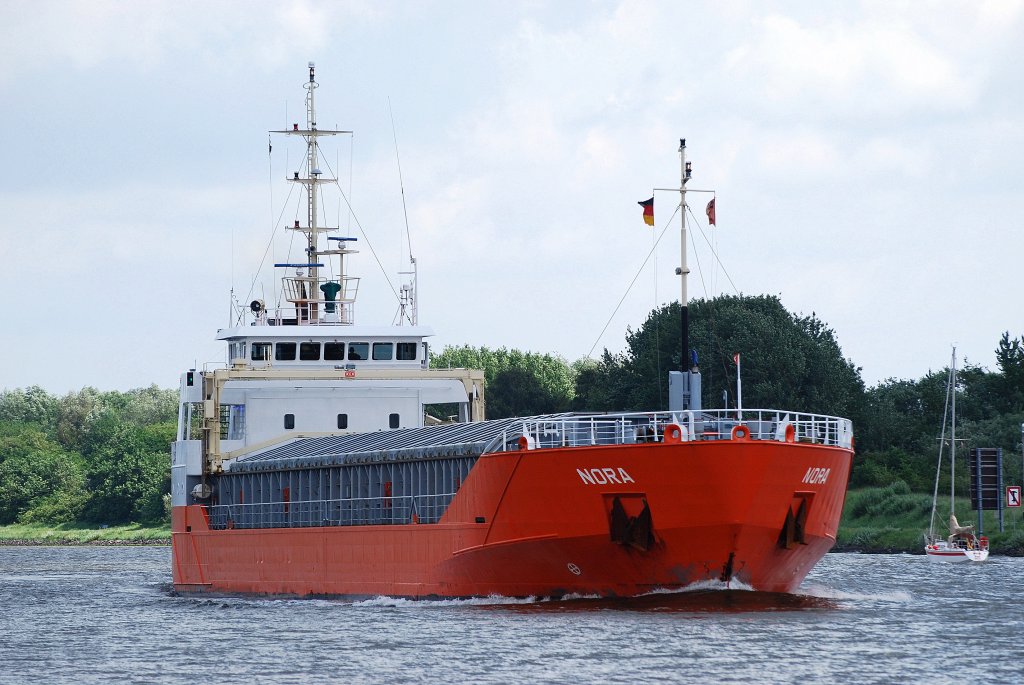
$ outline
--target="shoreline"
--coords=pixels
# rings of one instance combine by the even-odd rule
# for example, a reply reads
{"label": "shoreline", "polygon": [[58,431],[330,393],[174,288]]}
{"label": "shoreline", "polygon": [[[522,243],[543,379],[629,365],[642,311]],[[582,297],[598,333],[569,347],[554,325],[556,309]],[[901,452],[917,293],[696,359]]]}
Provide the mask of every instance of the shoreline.
{"label": "shoreline", "polygon": [[[107,546],[111,547],[126,546],[171,546],[171,538],[133,539],[104,539],[78,540],[71,538],[48,538],[0,538],[0,547],[66,547],[89,546]],[[859,548],[842,545],[837,545],[827,553],[882,554],[907,554],[923,556],[923,551],[890,547],[880,548]]]}
{"label": "shoreline", "polygon": [[171,538],[135,539],[105,539],[77,540],[70,538],[0,538],[0,547],[46,547],[99,546],[171,546]]}

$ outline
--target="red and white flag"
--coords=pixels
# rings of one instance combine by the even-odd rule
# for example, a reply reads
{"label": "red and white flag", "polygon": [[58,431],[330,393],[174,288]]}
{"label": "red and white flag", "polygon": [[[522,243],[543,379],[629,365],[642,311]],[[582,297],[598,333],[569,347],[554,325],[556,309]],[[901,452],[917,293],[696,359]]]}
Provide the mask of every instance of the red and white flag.
{"label": "red and white flag", "polygon": [[716,225],[715,198],[713,197],[708,203],[706,208],[706,212],[710,225]]}

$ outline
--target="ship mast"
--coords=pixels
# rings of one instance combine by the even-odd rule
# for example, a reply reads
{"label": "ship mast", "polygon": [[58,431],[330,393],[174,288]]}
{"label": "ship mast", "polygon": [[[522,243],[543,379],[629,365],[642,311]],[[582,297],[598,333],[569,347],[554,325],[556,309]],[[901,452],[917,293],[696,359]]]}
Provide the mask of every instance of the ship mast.
{"label": "ship mast", "polygon": [[690,163],[686,161],[686,144],[685,139],[681,139],[679,148],[681,169],[680,192],[681,226],[680,257],[680,267],[678,271],[681,278],[681,348],[680,371],[686,374],[689,370],[689,335],[687,282],[689,271],[687,263],[687,238],[686,215],[687,211],[686,198],[686,183],[691,179],[691,170]]}
{"label": "ship mast", "polygon": [[314,282],[318,275],[318,266],[315,262],[317,247],[316,225],[317,219],[317,187],[320,175],[316,157],[317,153],[317,141],[315,107],[315,92],[317,85],[315,78],[315,63],[309,62],[309,81],[305,86],[307,91],[306,100],[307,128],[310,132],[307,147],[307,165],[308,175],[312,182],[306,184],[307,198],[307,239],[308,245],[306,252],[309,258],[309,276]]}
{"label": "ship mast", "polygon": [[[681,337],[680,362],[679,371],[669,371],[669,411],[701,411],[701,376],[695,358],[691,359],[689,343],[688,294],[688,275],[690,271],[687,262],[687,227],[686,216],[688,209],[686,202],[687,185],[692,175],[691,163],[686,160],[686,139],[680,139],[679,151],[680,157],[680,184],[677,191],[680,195],[681,230],[680,249],[680,266],[676,268],[676,274],[681,277],[680,312]],[[677,189],[655,188],[656,191],[674,191]],[[712,192],[704,190],[695,190],[689,192]]]}
{"label": "ship mast", "polygon": [[[295,275],[282,277],[282,284],[286,299],[294,306],[294,319],[290,316],[283,317],[283,323],[308,324],[330,323],[351,324],[355,321],[353,309],[359,278],[345,276],[345,256],[357,252],[346,245],[355,238],[329,236],[327,241],[336,241],[336,246],[319,249],[319,234],[338,231],[337,227],[318,225],[319,185],[337,183],[337,178],[324,177],[318,163],[319,137],[352,132],[317,128],[315,94],[318,85],[315,79],[315,63],[309,62],[309,81],[303,85],[306,90],[306,126],[302,130],[296,122],[290,130],[279,130],[270,132],[301,136],[307,144],[305,176],[295,171],[287,181],[303,185],[306,195],[307,214],[305,226],[298,219],[289,229],[305,234],[306,244],[304,262],[274,264],[277,268],[295,269]],[[338,273],[335,278],[323,277],[320,270],[326,266],[319,259],[333,256],[338,257]]]}

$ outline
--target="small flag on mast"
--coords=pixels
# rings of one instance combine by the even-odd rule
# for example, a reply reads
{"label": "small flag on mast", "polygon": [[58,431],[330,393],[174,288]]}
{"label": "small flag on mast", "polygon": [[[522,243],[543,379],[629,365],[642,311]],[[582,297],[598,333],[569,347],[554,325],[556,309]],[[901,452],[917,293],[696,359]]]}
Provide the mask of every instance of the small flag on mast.
{"label": "small flag on mast", "polygon": [[715,198],[713,197],[708,203],[706,208],[706,212],[710,225],[716,225]]}
{"label": "small flag on mast", "polygon": [[652,196],[649,200],[637,202],[639,205],[643,207],[643,217],[644,221],[647,225],[654,226],[653,206],[654,200]]}

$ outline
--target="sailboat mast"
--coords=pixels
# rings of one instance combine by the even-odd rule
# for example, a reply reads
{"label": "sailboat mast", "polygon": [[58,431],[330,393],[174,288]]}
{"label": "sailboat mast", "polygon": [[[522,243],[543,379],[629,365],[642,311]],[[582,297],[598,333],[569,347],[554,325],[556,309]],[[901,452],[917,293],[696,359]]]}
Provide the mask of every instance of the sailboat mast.
{"label": "sailboat mast", "polygon": [[954,346],[952,355],[950,375],[951,383],[951,447],[950,458],[951,462],[950,509],[952,515],[954,511],[955,499],[955,468],[956,446],[956,349]]}
{"label": "sailboat mast", "polygon": [[935,521],[938,497],[938,492],[944,451],[947,421],[949,415],[950,395],[953,385],[953,362],[951,364],[947,374],[947,380],[939,444],[938,456],[933,493],[933,504],[932,506],[928,539],[933,541],[935,529]]}
{"label": "sailboat mast", "polygon": [[687,238],[686,215],[687,211],[686,198],[686,184],[691,176],[690,164],[686,160],[686,140],[681,138],[679,150],[681,167],[680,200],[681,217],[680,266],[679,273],[681,277],[681,347],[680,370],[685,373],[689,370],[689,333],[687,279],[689,271],[687,263]]}

